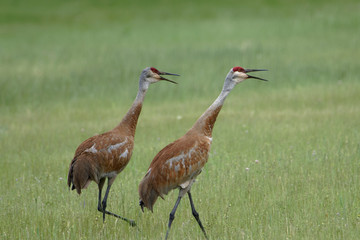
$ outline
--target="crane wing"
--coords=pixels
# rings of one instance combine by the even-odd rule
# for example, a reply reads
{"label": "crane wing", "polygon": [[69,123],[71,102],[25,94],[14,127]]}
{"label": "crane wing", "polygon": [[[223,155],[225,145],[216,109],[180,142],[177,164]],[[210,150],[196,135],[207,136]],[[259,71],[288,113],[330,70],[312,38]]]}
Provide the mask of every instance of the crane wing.
{"label": "crane wing", "polygon": [[186,186],[199,174],[207,161],[208,157],[208,153],[210,149],[210,145],[208,139],[199,137],[189,137],[185,136],[168,145],[156,155],[150,166],[147,174],[153,181],[153,186],[156,186],[157,191],[161,194],[166,194],[171,190],[178,187]]}

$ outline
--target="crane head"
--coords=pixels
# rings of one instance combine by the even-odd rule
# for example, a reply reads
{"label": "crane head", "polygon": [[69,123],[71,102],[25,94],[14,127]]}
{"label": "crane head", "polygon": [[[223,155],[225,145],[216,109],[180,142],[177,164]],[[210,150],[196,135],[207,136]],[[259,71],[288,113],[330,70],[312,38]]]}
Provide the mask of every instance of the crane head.
{"label": "crane head", "polygon": [[257,79],[260,80],[265,81],[269,81],[267,80],[259,77],[248,75],[247,73],[251,72],[260,71],[269,71],[265,69],[245,69],[241,67],[237,66],[238,67],[233,67],[230,71],[228,76],[232,78],[231,79],[237,83],[239,83],[249,78]]}
{"label": "crane head", "polygon": [[162,76],[164,75],[168,75],[179,76],[181,75],[171,73],[163,72],[162,72],[157,69],[153,67],[148,67],[143,70],[143,75],[145,78],[145,80],[151,83],[155,83],[159,81],[164,80],[172,83],[177,84],[177,82],[171,80],[164,77]]}

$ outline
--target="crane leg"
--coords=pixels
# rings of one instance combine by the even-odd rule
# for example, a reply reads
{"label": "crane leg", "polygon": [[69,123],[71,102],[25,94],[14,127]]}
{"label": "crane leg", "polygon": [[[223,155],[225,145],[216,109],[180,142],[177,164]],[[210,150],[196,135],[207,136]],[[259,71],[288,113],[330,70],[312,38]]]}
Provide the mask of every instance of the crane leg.
{"label": "crane leg", "polygon": [[188,193],[188,195],[190,202],[192,210],[192,213],[199,225],[201,229],[204,234],[205,238],[208,239],[207,235],[203,226],[199,217],[199,215],[197,211],[196,211],[193,203],[192,196],[190,192],[190,190],[186,193]]}
{"label": "crane leg", "polygon": [[[101,199],[101,191],[99,187],[99,203],[98,210],[103,213],[103,221],[105,221],[105,214],[107,214],[118,218],[123,220],[127,222],[132,226],[136,226],[136,224],[134,220],[128,219],[119,215],[113,213],[108,211],[106,211],[107,201],[108,196],[110,191],[111,186],[115,178],[108,179],[108,184],[104,198],[101,205],[101,208],[99,208]],[[102,184],[104,184],[103,182]],[[101,181],[100,182],[101,184]]]}
{"label": "crane leg", "polygon": [[169,230],[170,232],[171,225],[175,217],[175,213],[182,197],[182,194],[179,194],[179,195],[176,202],[174,207],[171,212],[169,218],[168,228],[166,234],[165,240],[168,238]]}
{"label": "crane leg", "polygon": [[103,179],[100,179],[100,181],[98,185],[99,192],[98,199],[98,211],[102,212],[102,206],[101,202],[102,196],[102,189],[105,182],[105,178],[101,178]]}

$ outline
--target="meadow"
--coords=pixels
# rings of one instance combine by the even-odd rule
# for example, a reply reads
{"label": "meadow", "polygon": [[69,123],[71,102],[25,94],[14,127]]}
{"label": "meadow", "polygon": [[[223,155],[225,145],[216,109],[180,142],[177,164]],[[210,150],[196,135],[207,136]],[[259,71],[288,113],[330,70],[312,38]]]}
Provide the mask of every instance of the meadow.
{"label": "meadow", "polygon": [[[360,234],[360,37],[359,1],[349,0],[284,1],[280,0],[226,1],[68,1],[18,1],[2,0],[0,4],[0,215],[0,239],[164,239],[170,212],[177,198],[177,189],[155,203],[154,212],[142,213],[138,203],[138,185],[153,158],[164,146],[183,135],[220,93],[226,75],[231,67],[265,68],[271,71],[253,74],[270,80],[266,82],[250,79],[238,85],[229,95],[215,125],[212,149],[208,163],[192,188],[194,203],[210,239],[358,239]],[[108,202],[108,210],[136,220],[137,227],[131,227],[122,221],[109,216],[103,224],[101,215],[97,210],[97,187],[94,182],[79,196],[67,187],[67,171],[76,148],[86,138],[111,129],[120,121],[136,96],[140,71],[147,66],[182,75],[175,79],[179,85],[162,82],[150,85],[138,123],[132,160],[113,184]],[[180,204],[170,234],[170,239],[205,239],[191,212],[189,201],[186,196]]]}

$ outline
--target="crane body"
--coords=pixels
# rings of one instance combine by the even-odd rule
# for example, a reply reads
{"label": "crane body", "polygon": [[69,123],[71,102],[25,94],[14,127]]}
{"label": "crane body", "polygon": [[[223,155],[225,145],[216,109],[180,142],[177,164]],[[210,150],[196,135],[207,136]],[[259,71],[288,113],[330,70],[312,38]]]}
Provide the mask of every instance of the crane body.
{"label": "crane body", "polygon": [[[142,72],[139,81],[139,87],[137,95],[131,107],[120,123],[116,127],[109,131],[102,134],[91,137],[79,145],[69,166],[68,179],[68,185],[72,190],[76,189],[77,193],[81,195],[81,190],[86,188],[93,180],[98,186],[99,191],[98,200],[98,210],[103,213],[103,221],[105,221],[105,214],[107,214],[120,218],[134,226],[135,222],[106,210],[107,200],[111,186],[119,173],[125,168],[131,158],[134,146],[134,137],[139,116],[141,112],[143,101],[150,84],[163,80],[174,82],[160,75],[178,75],[159,71],[155,68],[147,67]],[[101,202],[103,185],[108,178],[108,183],[105,195]]]}
{"label": "crane body", "polygon": [[202,224],[193,202],[190,190],[196,178],[201,172],[208,159],[210,149],[212,142],[212,132],[218,115],[223,105],[226,98],[235,85],[249,78],[253,78],[267,81],[264,79],[248,75],[247,72],[258,71],[265,71],[261,69],[244,69],[240,67],[233,67],[226,77],[222,91],[218,97],[200,117],[184,136],[163,148],[154,158],[149,167],[147,172],[139,185],[140,205],[142,209],[145,207],[152,211],[155,203],[159,196],[162,198],[170,191],[177,188],[179,189],[179,194],[174,207],[170,214],[168,227],[165,239],[169,238],[168,237],[172,222],[175,217],[175,213],[179,203],[183,196],[187,193],[189,198],[193,216],[194,216],[206,238],[207,234]]}

